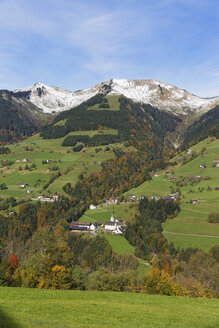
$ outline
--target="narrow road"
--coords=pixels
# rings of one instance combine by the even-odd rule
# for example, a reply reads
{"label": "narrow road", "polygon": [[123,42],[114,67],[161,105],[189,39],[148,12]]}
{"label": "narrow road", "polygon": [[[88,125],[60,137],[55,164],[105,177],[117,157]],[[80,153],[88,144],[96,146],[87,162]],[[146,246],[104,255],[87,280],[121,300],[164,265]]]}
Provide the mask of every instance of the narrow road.
{"label": "narrow road", "polygon": [[219,236],[206,235],[194,234],[189,234],[183,233],[173,232],[163,231],[163,233],[171,234],[173,235],[177,235],[192,236],[198,237],[209,238],[214,238],[219,239]]}

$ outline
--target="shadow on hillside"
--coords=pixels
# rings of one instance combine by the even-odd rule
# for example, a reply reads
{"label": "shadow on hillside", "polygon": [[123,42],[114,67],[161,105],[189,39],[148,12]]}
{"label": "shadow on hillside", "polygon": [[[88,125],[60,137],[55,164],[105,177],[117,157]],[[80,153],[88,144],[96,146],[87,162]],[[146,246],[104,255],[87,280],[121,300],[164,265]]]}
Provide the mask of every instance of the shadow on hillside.
{"label": "shadow on hillside", "polygon": [[15,320],[9,317],[11,316],[9,316],[3,312],[3,311],[0,307],[0,327],[3,328],[22,328],[20,324],[18,324],[14,321]]}

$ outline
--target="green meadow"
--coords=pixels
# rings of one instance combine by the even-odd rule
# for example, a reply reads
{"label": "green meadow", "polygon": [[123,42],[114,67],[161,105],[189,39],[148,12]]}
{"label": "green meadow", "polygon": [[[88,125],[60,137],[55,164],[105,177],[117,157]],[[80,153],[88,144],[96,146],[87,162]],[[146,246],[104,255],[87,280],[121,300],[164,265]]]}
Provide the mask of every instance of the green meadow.
{"label": "green meadow", "polygon": [[112,327],[149,328],[219,328],[219,314],[218,310],[219,304],[219,299],[197,299],[178,297],[139,294],[108,292],[84,291],[43,290],[37,289],[14,288],[0,287],[0,324],[1,328],[33,328],[37,327],[46,328],[108,328]]}
{"label": "green meadow", "polygon": [[135,248],[131,245],[128,242],[125,238],[124,236],[108,234],[105,234],[104,236],[109,242],[114,251],[119,254],[134,254],[134,250]]}
{"label": "green meadow", "polygon": [[[115,156],[111,148],[105,152],[106,146],[90,147],[86,147],[80,152],[73,152],[71,147],[62,147],[63,138],[53,139],[43,139],[37,134],[21,142],[8,146],[12,153],[4,155],[0,155],[0,164],[4,161],[13,161],[13,165],[1,165],[0,170],[0,179],[1,183],[5,183],[8,189],[4,190],[0,190],[0,196],[5,197],[12,196],[18,199],[28,199],[39,196],[39,194],[53,194],[56,192],[63,192],[63,186],[68,182],[75,184],[78,178],[79,173],[83,171],[84,175],[101,170],[101,162]],[[44,187],[48,182],[52,176],[58,172],[62,174],[57,178],[44,190]],[[112,129],[103,129],[103,133],[116,135],[119,131]],[[79,134],[86,134],[92,136],[99,131],[84,131]],[[19,184],[28,183],[28,187],[23,189],[19,188]],[[43,164],[42,161],[50,160],[50,164]],[[30,189],[34,192],[31,194],[27,194],[27,189]],[[78,134],[78,132],[72,132],[69,134]],[[122,143],[118,146],[124,148]],[[30,160],[25,163],[24,159]],[[113,147],[117,146],[115,143]]]}
{"label": "green meadow", "polygon": [[120,96],[116,95],[109,95],[111,96],[106,96],[107,102],[109,106],[109,108],[101,108],[100,109],[99,104],[97,104],[91,107],[89,107],[89,110],[111,110],[116,111],[120,110],[120,105],[119,100]]}

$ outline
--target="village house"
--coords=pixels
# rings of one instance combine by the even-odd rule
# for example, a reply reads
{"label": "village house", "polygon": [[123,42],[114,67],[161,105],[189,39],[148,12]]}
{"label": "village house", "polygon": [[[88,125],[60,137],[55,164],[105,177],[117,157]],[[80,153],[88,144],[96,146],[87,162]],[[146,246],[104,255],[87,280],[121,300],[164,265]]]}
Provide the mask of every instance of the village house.
{"label": "village house", "polygon": [[90,210],[95,210],[97,207],[95,205],[91,204],[89,207]]}
{"label": "village house", "polygon": [[27,187],[28,185],[28,183],[22,183],[24,184],[19,184],[19,188],[21,188],[22,189]]}
{"label": "village house", "polygon": [[36,198],[32,198],[32,200],[36,200],[44,202],[53,202],[56,200],[52,198],[54,197],[47,195],[48,196],[43,196],[41,195]]}
{"label": "village house", "polygon": [[134,195],[128,195],[129,200],[134,201],[136,200],[136,196]]}
{"label": "village house", "polygon": [[165,202],[168,202],[176,200],[173,196],[168,196],[164,198]]}
{"label": "village house", "polygon": [[118,203],[118,199],[114,198],[115,197],[110,197],[108,201],[106,202],[108,205],[117,204]]}
{"label": "village house", "polygon": [[151,200],[155,200],[156,201],[160,199],[160,197],[156,196],[151,196]]}
{"label": "village house", "polygon": [[88,222],[72,222],[70,226],[70,230],[73,232],[88,232],[90,229],[90,225],[92,225]]}
{"label": "village house", "polygon": [[192,204],[199,204],[200,202],[200,200],[198,199],[192,199]]}
{"label": "village house", "polygon": [[219,159],[217,157],[216,160],[215,158],[213,162],[219,163]]}
{"label": "village house", "polygon": [[53,199],[56,201],[58,201],[60,193],[59,192],[55,192],[54,196],[53,194]]}
{"label": "village house", "polygon": [[169,176],[168,181],[177,181],[177,177],[173,176],[175,177],[170,177]]}
{"label": "village house", "polygon": [[159,174],[155,173],[154,176],[155,177],[159,177]]}

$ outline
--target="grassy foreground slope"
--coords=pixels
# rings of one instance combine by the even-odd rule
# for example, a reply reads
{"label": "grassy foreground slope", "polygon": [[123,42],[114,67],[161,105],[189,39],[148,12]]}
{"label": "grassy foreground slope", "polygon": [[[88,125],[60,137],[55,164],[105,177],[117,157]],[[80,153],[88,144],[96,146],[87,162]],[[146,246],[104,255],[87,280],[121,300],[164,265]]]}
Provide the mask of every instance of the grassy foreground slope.
{"label": "grassy foreground slope", "polygon": [[[170,172],[170,176],[165,176],[165,171],[158,172],[159,176],[154,178],[150,181],[147,181],[138,187],[131,190],[125,194],[133,194],[137,196],[142,195],[146,195],[149,197],[156,196],[160,196],[164,197],[170,194],[174,189],[174,193],[178,190],[181,194],[181,211],[175,219],[167,220],[163,226],[165,236],[169,241],[173,241],[176,247],[184,248],[191,247],[197,247],[207,251],[214,245],[219,243],[219,224],[208,223],[208,214],[214,212],[219,214],[219,191],[214,189],[219,186],[219,168],[214,160],[219,157],[219,139],[212,140],[206,139],[190,148],[198,156],[189,162],[189,155],[186,151],[176,157],[176,165],[166,169]],[[193,199],[200,199],[200,204],[191,204]],[[200,177],[199,181],[193,182],[189,179],[193,177]],[[176,177],[179,182],[167,180],[172,177]],[[203,163],[207,168],[199,168]],[[204,156],[198,155],[201,151],[205,154]]]}
{"label": "grassy foreground slope", "polygon": [[112,327],[165,328],[215,328],[219,327],[219,311],[218,313],[219,300],[215,299],[196,299],[176,297],[123,293],[107,292],[46,290],[2,287],[0,290],[0,324],[1,328],[24,328],[28,327],[59,328],[88,328]]}

